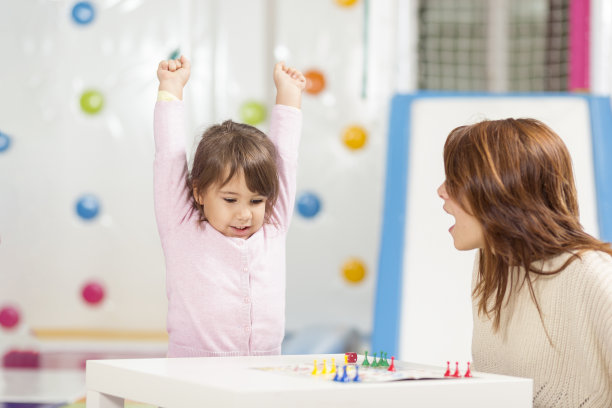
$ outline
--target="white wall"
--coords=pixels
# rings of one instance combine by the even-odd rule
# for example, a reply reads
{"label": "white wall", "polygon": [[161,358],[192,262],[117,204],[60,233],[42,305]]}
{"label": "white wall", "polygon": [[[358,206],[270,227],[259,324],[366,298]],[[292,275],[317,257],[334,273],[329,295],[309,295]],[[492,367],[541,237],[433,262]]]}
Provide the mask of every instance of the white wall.
{"label": "white wall", "polygon": [[[229,118],[239,120],[239,106],[246,100],[257,100],[271,107],[274,93],[270,68],[280,58],[303,70],[317,68],[325,73],[328,85],[323,94],[303,96],[304,125],[297,192],[314,191],[324,203],[320,214],[311,220],[295,215],[288,242],[287,329],[297,331],[314,324],[353,327],[367,333],[371,329],[373,292],[378,251],[388,102],[393,89],[396,16],[394,0],[370,2],[368,14],[368,37],[364,39],[365,1],[359,1],[354,7],[340,7],[332,0],[303,1],[241,0],[178,1],[92,0],[97,15],[90,25],[79,26],[69,17],[75,1],[25,1],[0,3],[0,48],[6,57],[0,68],[0,131],[10,135],[11,147],[0,155],[0,307],[11,304],[21,310],[20,329],[165,331],[166,306],[163,259],[153,214],[152,191],[152,111],[157,89],[156,65],[178,48],[192,59],[193,73],[184,97],[189,107],[187,146],[194,146],[199,133],[210,124]],[[76,199],[86,193],[94,194],[101,201],[101,215],[90,221],[81,220],[74,211]],[[351,285],[342,278],[340,266],[349,256],[361,258],[368,269],[364,281]],[[369,137],[363,150],[350,151],[341,142],[342,131],[352,123],[365,127]],[[80,94],[87,88],[96,88],[105,96],[105,108],[97,115],[84,114],[79,107]],[[82,285],[93,278],[106,286],[106,299],[96,307],[85,304],[79,295]],[[10,342],[17,330],[0,330],[0,336]]]}

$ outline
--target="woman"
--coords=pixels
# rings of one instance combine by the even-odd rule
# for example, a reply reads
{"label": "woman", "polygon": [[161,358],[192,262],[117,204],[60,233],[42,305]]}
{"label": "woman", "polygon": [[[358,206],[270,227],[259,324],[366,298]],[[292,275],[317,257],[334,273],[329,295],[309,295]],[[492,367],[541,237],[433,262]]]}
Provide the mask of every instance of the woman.
{"label": "woman", "polygon": [[534,379],[533,407],[612,407],[612,248],[583,231],[580,221],[570,155],[560,137],[543,123],[532,119],[506,119],[459,127],[449,134],[444,149],[445,181],[437,190],[444,203],[444,209],[455,218],[456,224],[449,229],[458,250],[480,249],[475,262],[472,288],[474,326],[472,348],[475,370]]}

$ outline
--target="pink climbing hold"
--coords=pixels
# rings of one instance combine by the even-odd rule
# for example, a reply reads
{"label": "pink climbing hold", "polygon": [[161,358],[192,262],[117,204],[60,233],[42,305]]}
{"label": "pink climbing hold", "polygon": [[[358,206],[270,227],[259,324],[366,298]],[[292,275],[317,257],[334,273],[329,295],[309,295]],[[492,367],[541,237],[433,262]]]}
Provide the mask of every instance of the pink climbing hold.
{"label": "pink climbing hold", "polygon": [[95,305],[101,302],[105,296],[105,292],[104,287],[100,284],[96,282],[89,282],[82,288],[82,296],[85,301],[90,304]]}
{"label": "pink climbing hold", "polygon": [[16,326],[20,320],[20,316],[19,312],[15,307],[11,306],[4,306],[0,311],[0,326],[6,329],[10,329]]}

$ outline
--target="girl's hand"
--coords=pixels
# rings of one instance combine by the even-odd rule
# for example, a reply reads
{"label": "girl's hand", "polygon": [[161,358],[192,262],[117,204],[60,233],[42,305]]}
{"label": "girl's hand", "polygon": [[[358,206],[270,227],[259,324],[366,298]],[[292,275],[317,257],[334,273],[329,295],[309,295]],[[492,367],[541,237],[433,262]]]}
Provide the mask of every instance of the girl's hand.
{"label": "girl's hand", "polygon": [[301,101],[301,94],[306,85],[306,80],[303,74],[298,70],[294,68],[286,66],[284,62],[280,62],[275,65],[273,76],[275,85],[277,89],[277,94],[276,103],[299,108]]}
{"label": "girl's hand", "polygon": [[190,73],[190,62],[184,55],[180,59],[172,60],[164,60],[159,63],[157,71],[157,76],[159,80],[159,90],[167,91],[182,99],[183,89],[189,79]]}

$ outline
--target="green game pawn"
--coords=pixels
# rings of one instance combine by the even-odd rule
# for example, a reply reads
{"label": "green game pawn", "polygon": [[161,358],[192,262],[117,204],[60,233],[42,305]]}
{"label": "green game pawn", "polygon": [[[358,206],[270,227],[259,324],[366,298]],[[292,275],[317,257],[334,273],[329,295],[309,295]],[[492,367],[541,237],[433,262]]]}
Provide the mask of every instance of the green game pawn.
{"label": "green game pawn", "polygon": [[362,366],[370,366],[370,362],[368,360],[368,351],[366,350],[364,354],[365,354],[364,359],[362,363]]}
{"label": "green game pawn", "polygon": [[380,356],[378,363],[378,366],[381,367],[385,367],[385,361],[383,357],[383,352],[381,349]]}
{"label": "green game pawn", "polygon": [[387,354],[385,351],[384,355],[384,359],[382,359],[382,363],[379,362],[379,364],[380,366],[389,367],[389,364],[387,360]]}
{"label": "green game pawn", "polygon": [[377,361],[376,362],[376,357],[377,353],[374,353],[373,358],[373,360],[370,366],[373,367],[378,367],[379,365]]}

